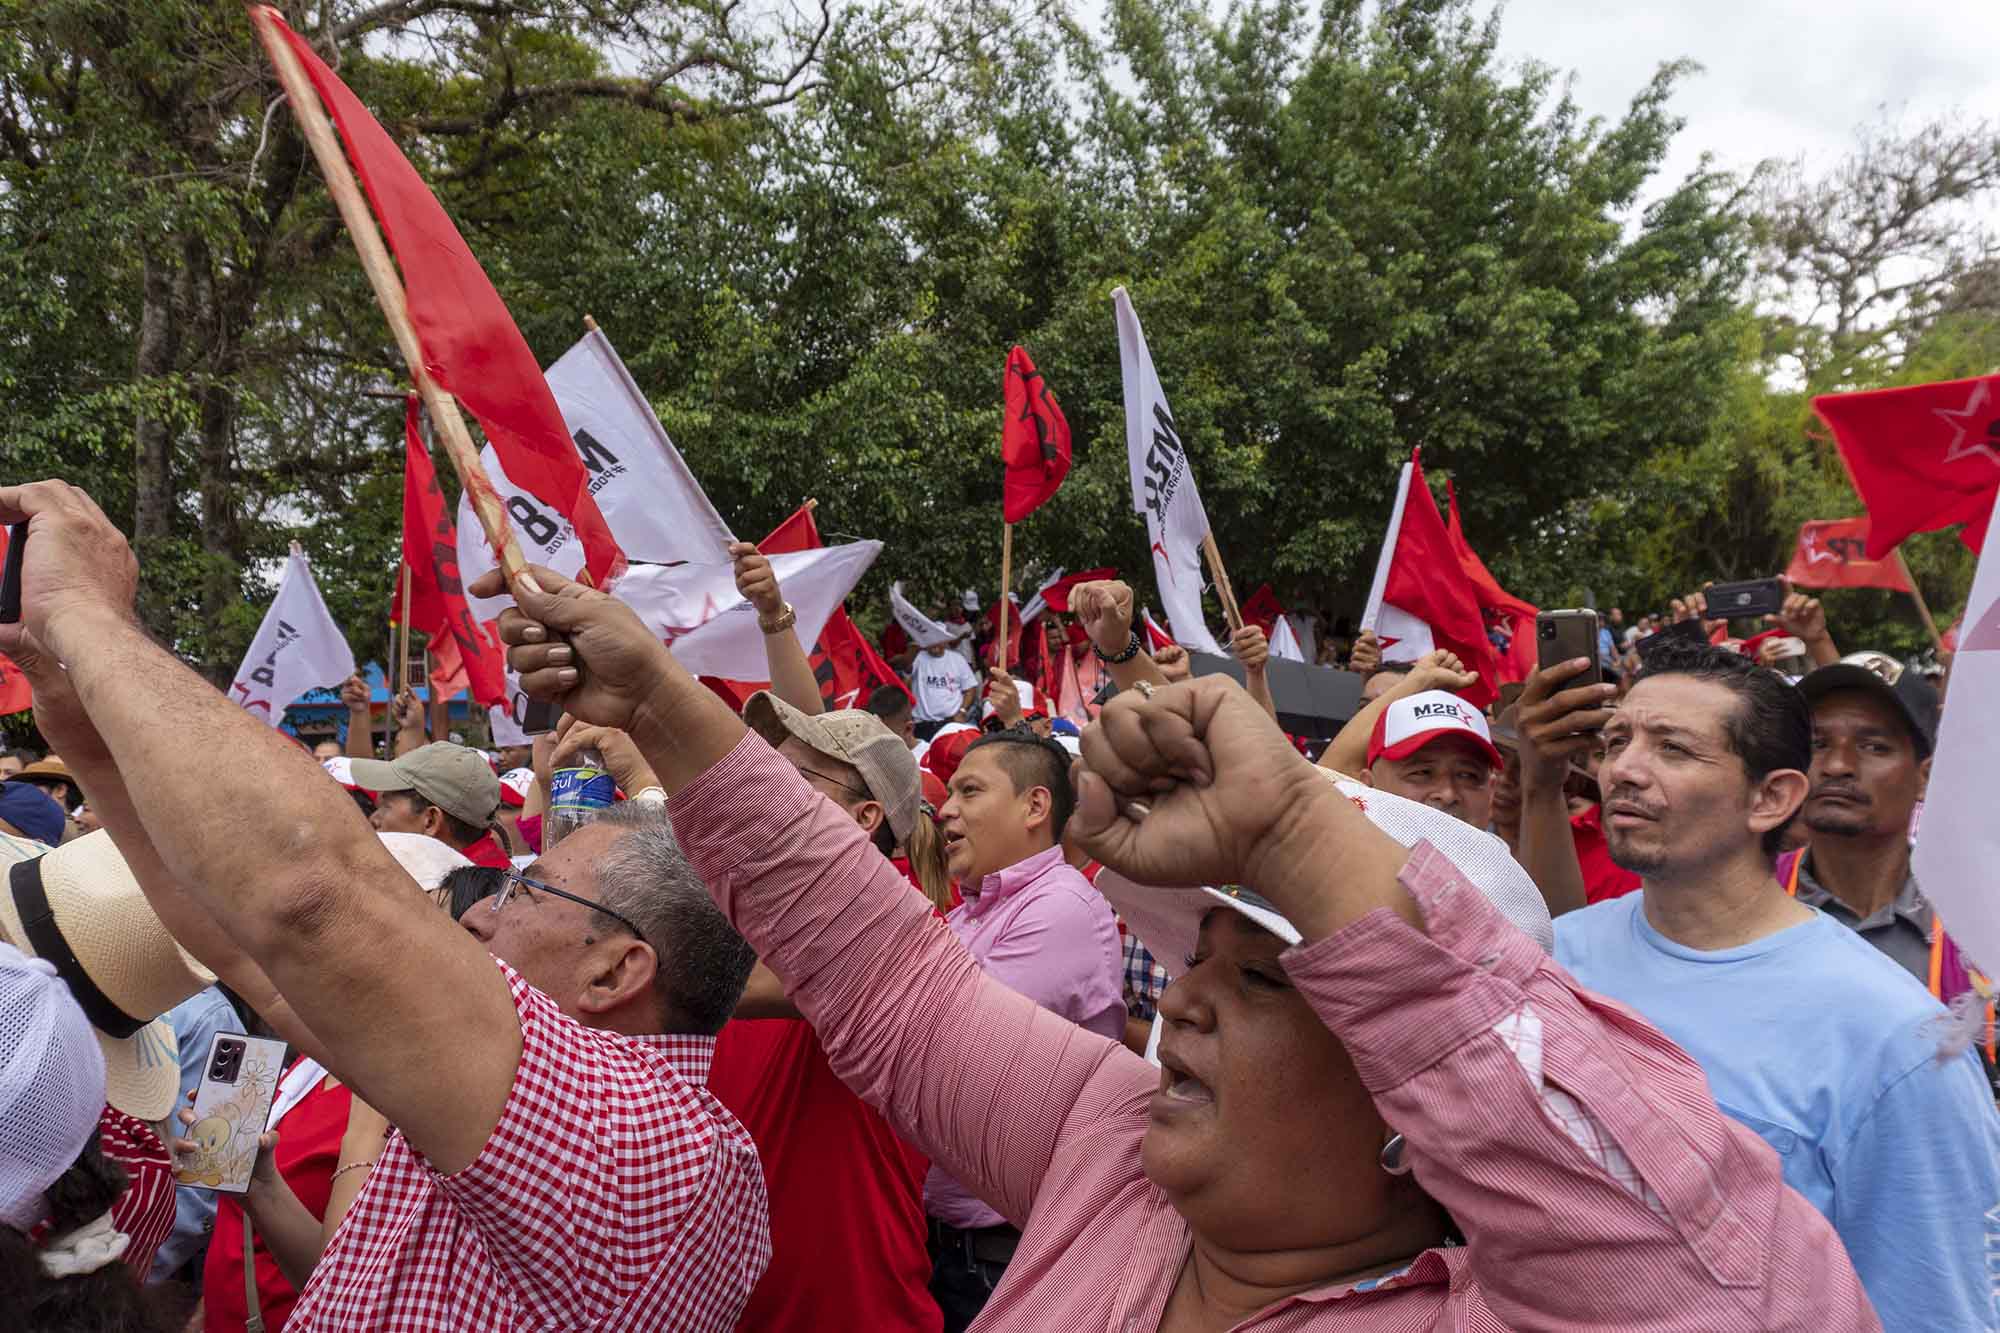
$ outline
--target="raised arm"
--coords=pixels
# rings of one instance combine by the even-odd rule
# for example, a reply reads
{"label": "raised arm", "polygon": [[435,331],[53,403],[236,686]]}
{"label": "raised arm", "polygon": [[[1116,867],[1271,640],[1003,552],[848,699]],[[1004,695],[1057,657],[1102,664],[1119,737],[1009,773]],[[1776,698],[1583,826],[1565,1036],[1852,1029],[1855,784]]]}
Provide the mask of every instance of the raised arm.
{"label": "raised arm", "polygon": [[398,1126],[436,1168],[450,1173],[468,1164],[489,1136],[512,1086],[521,1047],[519,1017],[503,977],[481,945],[430,905],[337,788],[297,748],[229,701],[147,637],[132,614],[137,566],[124,539],[84,492],[57,481],[0,489],[0,523],[29,519],[21,625],[0,626],[0,651],[12,652],[31,639],[66,664],[78,699],[127,785],[134,813],[170,879],[227,931],[316,1034],[332,1069]]}
{"label": "raised arm", "polygon": [[785,600],[769,562],[751,543],[735,542],[727,548],[734,564],[737,589],[755,608],[763,635],[772,693],[803,713],[816,715],[824,710],[823,696],[809,660],[794,628],[794,612]]}
{"label": "raised arm", "polygon": [[1694,1061],[1632,1012],[1581,991],[1437,849],[1424,842],[1406,852],[1291,750],[1282,735],[1232,682],[1208,677],[1143,697],[1115,698],[1085,734],[1072,837],[1110,867],[1139,882],[1254,884],[1300,932],[1302,943],[1282,955],[1284,971],[1343,1045],[1385,1120],[1406,1138],[1405,1161],[1463,1231],[1482,1294],[1506,1327],[1871,1329],[1879,1326],[1830,1224],[1783,1181],[1780,1163],[1755,1134],[1719,1112]]}
{"label": "raised arm", "polygon": [[1244,667],[1246,692],[1272,717],[1276,719],[1277,711],[1275,701],[1270,689],[1267,673],[1269,650],[1268,640],[1261,629],[1255,625],[1246,623],[1230,637],[1231,652]]}
{"label": "raised arm", "polygon": [[[1140,680],[1159,687],[1169,682],[1143,646],[1143,639],[1134,636],[1134,600],[1131,588],[1121,581],[1103,580],[1083,583],[1071,590],[1070,604],[1112,678],[1122,691],[1133,689]],[[1122,662],[1115,660],[1129,653],[1134,654]]]}
{"label": "raised arm", "polygon": [[1446,650],[1437,650],[1422,656],[1398,682],[1362,707],[1342,728],[1321,754],[1318,765],[1340,773],[1359,774],[1366,766],[1368,741],[1377,719],[1395,700],[1430,689],[1460,690],[1477,682],[1477,675],[1465,669],[1456,655]]}
{"label": "raised arm", "polygon": [[370,692],[365,680],[357,674],[348,678],[340,687],[340,697],[348,712],[348,724],[343,753],[352,758],[375,758],[375,751],[370,714]]}
{"label": "raised arm", "polygon": [[550,595],[517,594],[523,609],[502,615],[501,630],[524,690],[553,697],[568,713],[628,729],[672,798],[669,807],[682,846],[721,907],[814,1027],[838,1075],[915,1143],[1010,1216],[1024,1219],[1064,1127],[1093,1122],[1114,1105],[1143,1101],[1157,1083],[1151,1070],[1120,1046],[1086,1032],[988,977],[856,825],[682,668],[622,603],[536,568]]}
{"label": "raised arm", "polygon": [[1598,732],[1611,719],[1610,703],[1617,687],[1607,684],[1562,688],[1563,684],[1589,669],[1589,659],[1575,659],[1531,674],[1519,700],[1516,728],[1519,738],[1522,801],[1518,859],[1541,891],[1552,918],[1587,905],[1587,893],[1567,805],[1564,785],[1571,762],[1589,753]]}
{"label": "raised arm", "polygon": [[1803,642],[1814,668],[1839,662],[1840,653],[1828,629],[1824,608],[1819,599],[1794,589],[1788,578],[1784,583],[1787,593],[1779,614],[1766,617],[1767,622],[1777,625]]}

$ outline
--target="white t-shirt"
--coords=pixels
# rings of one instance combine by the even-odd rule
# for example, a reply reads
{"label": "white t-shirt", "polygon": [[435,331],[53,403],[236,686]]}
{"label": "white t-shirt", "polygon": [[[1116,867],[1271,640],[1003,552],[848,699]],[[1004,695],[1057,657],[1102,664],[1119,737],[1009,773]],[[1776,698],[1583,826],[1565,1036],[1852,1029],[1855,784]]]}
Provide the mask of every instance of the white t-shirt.
{"label": "white t-shirt", "polygon": [[978,684],[978,676],[971,664],[956,652],[950,650],[938,655],[925,650],[916,654],[911,671],[912,686],[915,697],[914,715],[918,721],[938,721],[950,719],[961,709],[964,692]]}

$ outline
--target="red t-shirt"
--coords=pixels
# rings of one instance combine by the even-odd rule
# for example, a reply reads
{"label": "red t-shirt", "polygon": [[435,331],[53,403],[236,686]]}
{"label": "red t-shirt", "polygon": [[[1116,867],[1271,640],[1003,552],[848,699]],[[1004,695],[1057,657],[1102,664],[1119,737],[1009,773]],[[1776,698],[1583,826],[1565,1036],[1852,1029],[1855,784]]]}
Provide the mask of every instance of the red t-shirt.
{"label": "red t-shirt", "polygon": [[501,869],[511,868],[513,862],[494,833],[489,830],[473,843],[462,849],[461,853],[475,865]]}
{"label": "red t-shirt", "polygon": [[740,1120],[756,1144],[768,1191],[772,1258],[736,1325],[738,1333],[789,1333],[793,1330],[845,1328],[885,1333],[939,1333],[943,1317],[927,1290],[931,1274],[922,1191],[928,1164],[924,1155],[899,1140],[882,1117],[838,1080],[811,1026],[801,1019],[732,1020],[719,1034],[708,1081],[712,1093]]}
{"label": "red t-shirt", "polygon": [[[327,1087],[324,1077],[280,1119],[273,1164],[305,1208],[315,1217],[324,1217],[342,1140],[346,1131],[352,1095],[346,1086]],[[204,1333],[240,1333],[246,1327],[245,1288],[243,1269],[243,1211],[238,1195],[218,1192],[216,1214],[203,1271]],[[255,1252],[255,1268],[260,1304],[268,1333],[279,1333],[299,1298],[258,1236]]]}
{"label": "red t-shirt", "polygon": [[1642,878],[1636,873],[1619,867],[1612,861],[1603,831],[1601,806],[1593,804],[1588,810],[1570,819],[1578,859],[1586,890],[1587,903],[1593,904],[1622,896],[1638,888]]}

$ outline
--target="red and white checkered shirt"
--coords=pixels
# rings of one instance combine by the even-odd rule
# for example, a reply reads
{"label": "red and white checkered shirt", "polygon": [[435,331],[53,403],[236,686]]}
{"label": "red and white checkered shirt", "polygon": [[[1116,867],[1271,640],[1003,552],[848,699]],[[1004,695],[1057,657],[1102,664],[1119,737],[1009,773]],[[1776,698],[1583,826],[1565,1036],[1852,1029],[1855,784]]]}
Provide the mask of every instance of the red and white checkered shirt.
{"label": "red and white checkered shirt", "polygon": [[705,1086],[714,1039],[688,1036],[629,1037],[583,1027],[501,962],[521,1019],[523,1047],[513,1089],[491,1136],[470,1166],[450,1176],[434,1172],[398,1133],[392,1135],[360,1196],[334,1236],[286,1325],[289,1330],[629,1329],[730,1330],[770,1257],[766,1195],[754,1142]]}

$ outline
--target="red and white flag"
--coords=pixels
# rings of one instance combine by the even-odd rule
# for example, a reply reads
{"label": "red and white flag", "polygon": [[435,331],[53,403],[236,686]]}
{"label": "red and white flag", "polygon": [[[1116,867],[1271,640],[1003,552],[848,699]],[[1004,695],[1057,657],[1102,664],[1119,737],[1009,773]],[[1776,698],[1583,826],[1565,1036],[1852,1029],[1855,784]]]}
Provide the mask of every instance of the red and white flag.
{"label": "red and white flag", "polygon": [[1807,521],[1801,528],[1786,576],[1793,585],[1809,588],[1877,588],[1906,593],[1913,591],[1900,563],[1892,559],[1872,560],[1867,557],[1871,519],[1866,514],[1855,518]]}
{"label": "red and white flag", "polygon": [[320,595],[305,557],[295,542],[275,596],[227,693],[230,698],[274,727],[281,724],[287,705],[312,689],[336,686],[355,673],[354,656]]}
{"label": "red and white flag", "polygon": [[1537,656],[1534,629],[1538,608],[1506,592],[1472,549],[1464,536],[1453,484],[1448,481],[1448,533],[1462,569],[1474,585],[1481,610],[1488,618],[1506,625],[1510,636],[1508,652],[1503,656],[1496,654],[1498,678],[1502,683],[1524,681],[1537,667]]}
{"label": "red and white flag", "polygon": [[[445,211],[393,140],[308,43],[270,9],[261,11],[291,48],[340,131],[343,146],[401,269],[409,317],[421,346],[425,371],[473,413],[511,481],[574,528],[596,587],[605,587],[623,571],[624,557],[594,497],[587,473],[532,353],[493,286]],[[533,562],[535,547],[523,545]]]}
{"label": "red and white flag", "polygon": [[[610,592],[632,607],[691,673],[734,679],[755,679],[766,671],[763,639],[754,610],[737,590],[726,546],[734,539],[602,331],[592,330],[549,369],[546,381],[591,476],[598,502],[633,565]],[[880,542],[866,541],[775,554],[771,566],[798,618],[794,630],[808,655],[829,618],[880,552]],[[514,484],[505,464],[489,449],[481,455],[530,560],[571,575],[586,562],[573,531]],[[497,563],[462,498],[457,551],[467,584]],[[496,619],[512,598],[473,599],[473,615],[482,621]]]}
{"label": "red and white flag", "polygon": [[1126,290],[1121,286],[1112,292],[1119,338],[1130,477],[1135,511],[1144,515],[1160,598],[1176,638],[1190,650],[1224,655],[1205,622],[1200,601],[1204,585],[1201,549],[1210,530],[1187,456],[1152,363],[1143,332]]}
{"label": "red and white flag", "polygon": [[1148,653],[1155,653],[1166,647],[1175,645],[1175,641],[1152,614],[1149,607],[1142,611],[1144,631],[1148,641]]}
{"label": "red and white flag", "polygon": [[1411,461],[1403,466],[1387,530],[1361,625],[1378,633],[1385,660],[1413,660],[1437,648],[1454,652],[1481,679],[1460,695],[1482,709],[1497,696],[1497,661],[1485,630],[1477,588],[1460,563],[1443,518],[1421,473],[1420,450],[1413,448]]}
{"label": "red and white flag", "polygon": [[2000,746],[2000,544],[1981,553],[1951,665],[1950,685],[1931,768],[1922,820],[1913,851],[1913,870],[1952,938],[1985,975],[1992,976],[2000,966],[2000,897],[1993,892],[1993,867],[2000,862],[2000,821],[1994,820],[1992,795]]}
{"label": "red and white flag", "polygon": [[1831,429],[1856,491],[1870,512],[1867,557],[1880,560],[1912,533],[1965,524],[1961,538],[1972,550],[1980,551],[2000,486],[2000,374],[1972,379],[1816,397],[1812,406]]}

